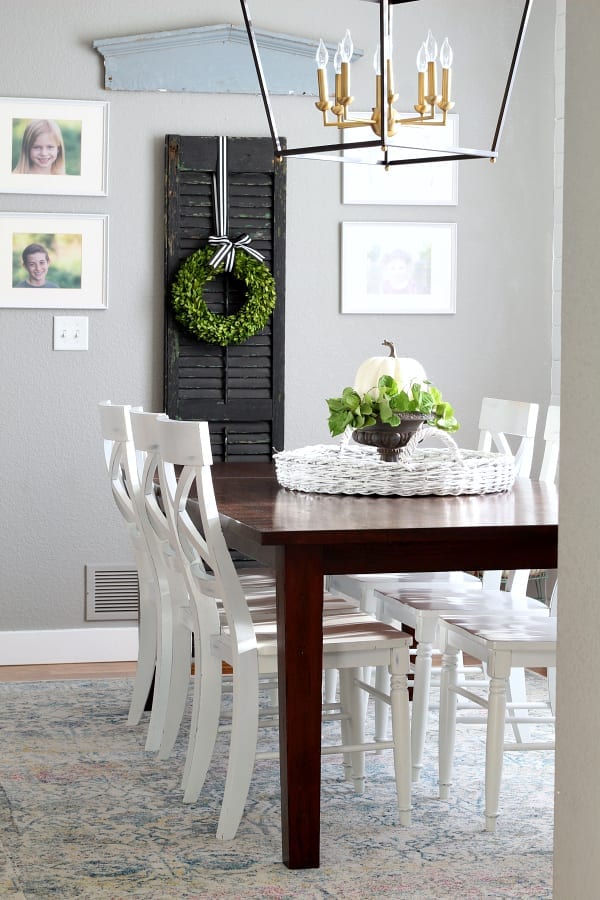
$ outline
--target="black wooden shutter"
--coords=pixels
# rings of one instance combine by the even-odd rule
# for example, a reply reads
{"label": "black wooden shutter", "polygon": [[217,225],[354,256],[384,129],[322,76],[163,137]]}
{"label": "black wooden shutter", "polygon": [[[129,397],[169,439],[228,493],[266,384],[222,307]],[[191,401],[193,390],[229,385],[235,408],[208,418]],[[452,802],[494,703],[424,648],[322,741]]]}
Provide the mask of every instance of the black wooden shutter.
{"label": "black wooden shutter", "polygon": [[[214,461],[269,461],[274,449],[283,449],[284,356],[285,175],[284,164],[274,165],[271,139],[229,138],[227,142],[228,176],[228,234],[233,238],[248,232],[254,248],[261,252],[276,281],[277,306],[266,328],[243,344],[224,347],[200,341],[175,321],[170,300],[170,286],[181,263],[197,249],[206,245],[209,235],[217,233],[213,217],[212,177],[218,166],[218,137],[166,136],[166,232],[165,410],[171,418],[209,421]],[[206,284],[203,296],[213,313],[234,315],[245,301],[245,286],[222,274]]]}

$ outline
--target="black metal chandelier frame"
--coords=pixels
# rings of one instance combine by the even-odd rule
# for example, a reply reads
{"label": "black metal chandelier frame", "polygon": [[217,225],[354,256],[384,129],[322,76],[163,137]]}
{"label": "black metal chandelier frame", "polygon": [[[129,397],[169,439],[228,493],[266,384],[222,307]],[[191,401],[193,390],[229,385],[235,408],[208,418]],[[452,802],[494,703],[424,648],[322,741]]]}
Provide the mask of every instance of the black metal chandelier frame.
{"label": "black metal chandelier frame", "polygon": [[[394,142],[393,148],[412,152],[418,155],[398,159],[390,157],[390,146],[383,127],[381,137],[374,139],[304,147],[284,147],[278,133],[255,33],[246,0],[240,0],[241,7],[273,145],[275,157],[279,161],[286,157],[298,157],[324,159],[331,159],[337,162],[365,162],[372,165],[382,165],[388,168],[402,165],[472,159],[488,159],[493,162],[498,157],[498,148],[504,125],[533,0],[525,0],[522,14],[493,137],[489,151],[459,147],[445,147],[441,149],[404,146]],[[379,5],[379,46],[383,50],[388,30],[389,6],[417,0],[368,0]],[[325,156],[333,151],[344,151],[379,147],[382,156],[362,160],[350,159],[342,153],[335,156]],[[382,110],[386,108],[388,92],[388,83],[384,52],[380,52],[380,102]],[[422,156],[422,152],[436,156]]]}

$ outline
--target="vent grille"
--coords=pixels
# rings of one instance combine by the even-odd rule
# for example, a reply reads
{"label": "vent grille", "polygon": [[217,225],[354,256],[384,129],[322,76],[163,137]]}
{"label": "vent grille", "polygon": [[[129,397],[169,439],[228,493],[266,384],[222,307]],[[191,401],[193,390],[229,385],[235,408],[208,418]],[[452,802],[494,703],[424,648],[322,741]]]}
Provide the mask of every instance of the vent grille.
{"label": "vent grille", "polygon": [[109,620],[116,621],[128,620],[134,621],[139,619],[139,586],[137,570],[127,566],[85,566],[86,580],[85,613],[85,621]]}

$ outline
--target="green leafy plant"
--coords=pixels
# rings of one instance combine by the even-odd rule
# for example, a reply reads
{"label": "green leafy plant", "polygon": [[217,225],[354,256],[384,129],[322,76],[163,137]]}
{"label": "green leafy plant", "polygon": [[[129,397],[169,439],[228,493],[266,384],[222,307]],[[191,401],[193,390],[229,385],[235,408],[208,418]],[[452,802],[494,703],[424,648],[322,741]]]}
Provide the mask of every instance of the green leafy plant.
{"label": "green leafy plant", "polygon": [[236,253],[232,277],[243,282],[246,288],[246,301],[237,314],[226,316],[211,312],[202,296],[205,284],[224,272],[224,262],[214,269],[208,264],[217,250],[211,247],[205,247],[196,251],[183,262],[175,277],[172,289],[172,301],[176,319],[201,341],[225,346],[243,343],[265,327],[276,304],[276,288],[273,276],[265,264],[242,252]]}
{"label": "green leafy plant", "polygon": [[442,395],[438,388],[428,382],[412,384],[409,392],[400,389],[395,379],[387,374],[379,378],[375,397],[368,393],[361,395],[349,386],[343,390],[341,397],[326,399],[329,410],[328,426],[333,437],[343,433],[347,427],[354,429],[382,423],[397,427],[400,423],[402,413],[420,413],[426,417],[426,423],[447,432],[455,432],[459,427],[452,406],[442,399]]}

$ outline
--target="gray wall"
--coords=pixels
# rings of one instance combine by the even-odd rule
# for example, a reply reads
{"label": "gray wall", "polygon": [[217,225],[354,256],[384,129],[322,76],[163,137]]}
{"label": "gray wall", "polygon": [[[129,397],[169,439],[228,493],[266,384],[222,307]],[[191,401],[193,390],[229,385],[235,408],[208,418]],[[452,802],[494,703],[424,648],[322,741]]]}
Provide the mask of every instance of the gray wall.
{"label": "gray wall", "polygon": [[[90,4],[61,0],[60,9],[32,0],[25,16],[19,6],[3,3],[3,44],[0,73],[5,96],[111,100],[109,194],[105,199],[4,195],[2,211],[97,212],[110,214],[109,310],[89,311],[90,349],[86,354],[52,352],[52,311],[1,309],[0,381],[3,536],[0,546],[0,629],[74,628],[83,624],[84,564],[130,563],[131,556],[108,491],[99,438],[96,405],[99,400],[132,401],[159,410],[162,404],[162,349],[163,143],[165,133],[265,136],[266,124],[258,97],[104,92],[101,56],[91,48],[93,39],[242,20],[237,1],[225,0],[218,5],[184,0],[165,6],[134,0]],[[401,354],[417,357],[454,405],[464,425],[459,442],[474,446],[479,403],[483,394],[548,403],[550,394],[551,274],[554,98],[553,81],[554,2],[536,3],[498,163],[466,162],[460,165],[458,207],[354,207],[341,205],[340,173],[334,164],[290,161],[288,169],[286,447],[328,441],[325,400],[350,381],[363,358],[379,353],[382,339],[394,339]],[[340,221],[458,221],[458,296],[455,316],[340,316]],[[414,54],[423,32],[421,6],[431,24],[441,21],[438,38],[448,33],[455,50],[455,93],[461,118],[461,143],[488,147],[522,2],[465,0],[452,6],[434,0],[400,9],[407,37],[406,66],[396,79],[414,84]],[[346,25],[346,2],[294,5],[294,22],[289,22],[291,5],[254,0],[251,11],[257,28],[334,39]],[[274,104],[282,133],[295,143],[322,138],[311,98],[276,98]],[[371,43],[365,41],[365,60],[356,66],[357,109],[371,104]],[[372,30],[374,7],[359,2],[354,5],[365,32]],[[297,125],[305,113],[313,125]]]}
{"label": "gray wall", "polygon": [[558,900],[597,898],[600,881],[598,838],[600,831],[600,779],[598,775],[598,747],[600,743],[600,709],[595,678],[600,647],[598,636],[600,627],[598,534],[600,519],[600,483],[598,477],[598,447],[600,443],[600,425],[596,416],[589,414],[590,394],[600,382],[600,359],[598,336],[600,330],[598,224],[600,177],[597,158],[600,124],[586,113],[586,93],[595,76],[596,45],[600,29],[599,5],[567,0],[563,289],[562,322],[562,383],[561,500],[559,554],[560,582],[558,669],[554,897]]}

